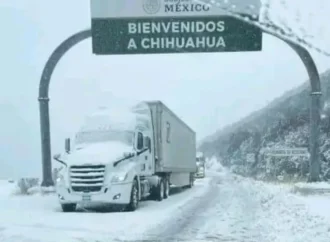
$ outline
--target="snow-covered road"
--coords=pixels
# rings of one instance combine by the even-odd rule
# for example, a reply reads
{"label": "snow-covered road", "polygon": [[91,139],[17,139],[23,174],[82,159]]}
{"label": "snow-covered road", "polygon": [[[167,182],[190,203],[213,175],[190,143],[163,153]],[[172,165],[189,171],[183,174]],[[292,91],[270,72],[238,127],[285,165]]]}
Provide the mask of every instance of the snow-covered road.
{"label": "snow-covered road", "polygon": [[192,188],[173,195],[168,199],[161,202],[148,201],[141,203],[140,209],[132,213],[116,213],[112,212],[100,213],[86,211],[74,213],[62,213],[53,196],[44,196],[36,195],[28,197],[13,196],[9,197],[2,193],[0,188],[0,242],[54,242],[65,242],[84,241],[88,242],[105,241],[227,241],[248,242],[252,241],[293,242],[307,241],[326,242],[330,241],[330,197],[303,197],[289,192],[290,187],[267,184],[236,176],[222,169],[222,172],[208,172],[209,177],[197,181],[196,186]]}
{"label": "snow-covered road", "polygon": [[[156,232],[153,236],[147,237],[151,241],[162,238],[165,241],[218,241],[255,242],[259,241],[268,242],[301,242],[312,241],[323,242],[330,241],[330,222],[329,218],[330,198],[326,197],[313,198],[311,197],[303,197],[290,193],[290,186],[271,185],[244,178],[226,172],[221,174],[212,174],[213,177],[209,184],[207,192],[194,203],[190,204],[173,219],[172,223]],[[324,205],[322,215],[321,209],[320,204]],[[320,202],[322,198],[324,203]]]}
{"label": "snow-covered road", "polygon": [[162,223],[172,216],[175,217],[179,210],[196,199],[204,194],[211,178],[207,178],[197,181],[193,188],[177,192],[161,202],[151,201],[141,202],[138,210],[132,213],[118,212],[109,212],[79,211],[75,213],[63,213],[58,205],[56,197],[52,195],[42,196],[43,195],[23,196],[10,196],[9,191],[13,190],[13,185],[3,181],[0,184],[0,242],[60,242],[88,241],[112,241],[129,240],[134,241],[138,238],[142,238],[145,233],[155,226]]}

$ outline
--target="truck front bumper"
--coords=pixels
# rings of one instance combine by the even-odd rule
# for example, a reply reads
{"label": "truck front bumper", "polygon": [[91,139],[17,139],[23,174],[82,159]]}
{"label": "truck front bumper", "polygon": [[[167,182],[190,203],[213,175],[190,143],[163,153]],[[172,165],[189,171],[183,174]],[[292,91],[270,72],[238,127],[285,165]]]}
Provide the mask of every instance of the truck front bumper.
{"label": "truck front bumper", "polygon": [[56,186],[56,190],[60,204],[68,204],[73,203],[83,205],[111,204],[118,204],[120,205],[129,204],[130,200],[132,183],[121,183],[119,184],[113,184],[110,186],[104,187],[98,192],[75,192],[70,188],[66,186]]}

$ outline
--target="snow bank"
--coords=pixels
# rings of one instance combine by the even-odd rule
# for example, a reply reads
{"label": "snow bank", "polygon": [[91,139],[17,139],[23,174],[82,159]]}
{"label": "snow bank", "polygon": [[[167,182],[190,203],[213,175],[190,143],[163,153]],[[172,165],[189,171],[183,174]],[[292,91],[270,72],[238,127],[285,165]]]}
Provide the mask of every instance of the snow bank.
{"label": "snow bank", "polygon": [[[232,186],[228,186],[228,194],[231,189],[233,196],[241,196],[240,201],[244,201],[244,205],[231,208],[236,211],[235,218],[250,215],[250,218],[245,218],[245,222],[249,222],[249,231],[251,231],[251,237],[254,232],[261,233],[262,241],[280,242],[285,241],[291,242],[298,241],[315,241],[316,237],[318,242],[324,242],[329,241],[330,235],[329,229],[330,215],[323,216],[321,212],[329,211],[330,207],[330,198],[316,199],[311,199],[291,193],[291,186],[284,184],[279,185],[269,184],[249,178],[236,177],[237,182],[231,182]],[[232,202],[234,205],[237,198],[233,197]],[[245,211],[250,209],[251,213]]]}
{"label": "snow bank", "polygon": [[40,187],[40,184],[31,184],[26,186],[22,186],[22,183],[18,182],[21,180],[18,181],[8,180],[0,180],[0,197],[3,197],[7,198],[11,196],[19,196],[39,194],[50,193],[55,191],[54,187],[44,188]]}
{"label": "snow bank", "polygon": [[14,182],[10,182],[6,180],[0,180],[0,197],[12,195],[18,192],[19,190],[19,189],[15,181]]}
{"label": "snow bank", "polygon": [[221,161],[218,161],[215,157],[211,157],[213,158],[207,160],[206,163],[206,169],[212,171],[220,172],[224,170],[225,169],[220,162]]}
{"label": "snow bank", "polygon": [[[329,228],[327,218],[315,213],[315,209],[318,205],[307,201],[304,197],[298,196],[289,192],[291,187],[287,185],[277,186],[259,183],[259,187],[256,183],[256,187],[258,190],[258,196],[260,196],[260,201],[263,208],[264,217],[273,219],[261,221],[266,224],[269,229],[268,241],[315,241],[315,237],[319,241],[329,241],[329,235],[330,237]],[[323,209],[324,212],[330,209],[330,204],[328,203]]]}

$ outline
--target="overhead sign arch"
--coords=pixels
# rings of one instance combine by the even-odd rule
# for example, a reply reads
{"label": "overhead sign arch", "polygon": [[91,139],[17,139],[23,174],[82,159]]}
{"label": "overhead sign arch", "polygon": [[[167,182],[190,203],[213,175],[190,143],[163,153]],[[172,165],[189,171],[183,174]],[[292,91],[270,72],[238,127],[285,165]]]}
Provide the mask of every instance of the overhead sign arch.
{"label": "overhead sign arch", "polygon": [[[138,0],[134,1],[126,0],[117,1],[105,0],[92,0],[92,28],[78,32],[65,40],[56,48],[47,61],[42,73],[39,86],[39,103],[43,178],[41,186],[46,187],[53,186],[51,156],[51,141],[49,111],[49,86],[52,74],[57,64],[67,51],[77,44],[86,39],[92,37],[93,47],[93,53],[106,55],[113,54],[146,54],[202,52],[261,51],[262,33],[267,33],[286,42],[298,55],[306,68],[311,83],[310,124],[310,173],[309,182],[319,181],[320,166],[319,162],[320,158],[319,145],[321,100],[320,102],[321,90],[320,77],[314,61],[306,48],[280,35],[241,20],[232,16],[228,16],[225,11],[220,9],[210,14],[207,8],[198,5],[190,6],[198,1],[191,0]],[[224,23],[224,28],[229,27],[228,31],[222,35],[224,40],[231,40],[225,48],[215,45],[211,48],[205,44],[207,38],[214,37],[207,29],[217,31],[215,27],[222,28],[220,23]],[[142,45],[148,43],[151,47],[152,41],[145,41],[149,38],[166,38],[158,42],[154,40],[156,48],[145,49]],[[259,11],[254,8],[244,13],[257,20]],[[186,39],[184,48],[177,48],[176,41],[177,36]],[[132,37],[137,47],[139,42],[140,48],[128,49]],[[194,26],[194,31],[190,31],[187,36],[180,32],[188,30]],[[113,37],[102,24],[115,31]],[[246,0],[230,0],[231,3],[236,2],[237,6]],[[252,0],[248,2],[256,2],[257,8],[260,0]],[[246,43],[240,45],[235,43],[246,41]],[[182,4],[175,7],[172,3]],[[198,39],[201,35],[205,40]],[[169,48],[163,48],[163,43],[166,39],[164,46]],[[157,16],[158,20],[151,20]],[[151,29],[156,33],[150,33]],[[199,43],[198,49],[195,44]],[[199,32],[198,28],[204,30]],[[216,17],[213,15],[221,15]]]}

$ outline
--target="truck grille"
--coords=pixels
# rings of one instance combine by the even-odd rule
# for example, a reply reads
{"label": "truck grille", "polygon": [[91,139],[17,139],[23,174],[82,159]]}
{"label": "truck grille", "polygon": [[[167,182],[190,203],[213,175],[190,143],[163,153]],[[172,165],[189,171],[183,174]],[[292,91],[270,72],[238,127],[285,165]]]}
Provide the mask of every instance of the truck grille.
{"label": "truck grille", "polygon": [[70,169],[70,177],[71,187],[73,191],[78,192],[96,192],[100,191],[103,185],[105,172],[105,165],[85,165],[81,166],[71,166]]}

